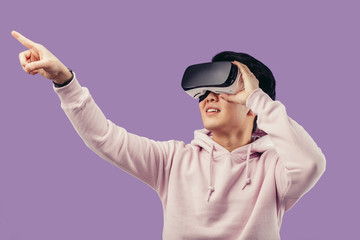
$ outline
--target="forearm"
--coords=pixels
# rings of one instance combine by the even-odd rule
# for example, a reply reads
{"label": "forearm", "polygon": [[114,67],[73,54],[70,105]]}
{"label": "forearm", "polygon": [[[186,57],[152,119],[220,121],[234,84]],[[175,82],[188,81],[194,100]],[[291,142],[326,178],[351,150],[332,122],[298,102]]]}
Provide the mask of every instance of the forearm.
{"label": "forearm", "polygon": [[96,104],[92,98],[87,88],[81,87],[74,73],[74,78],[70,83],[65,86],[58,87],[54,86],[54,90],[58,95],[61,101],[61,106],[69,119],[78,133],[83,139],[87,144],[94,145],[99,144],[95,142],[100,140],[99,136],[105,136],[108,128],[107,120],[101,110]]}
{"label": "forearm", "polygon": [[67,86],[60,88],[54,87],[55,92],[58,94],[61,101],[61,106],[76,130],[88,147],[105,160],[147,183],[154,188],[157,186],[159,167],[161,169],[165,160],[166,152],[168,145],[167,143],[160,143],[129,133],[123,128],[116,125],[106,118],[91,96],[87,88],[81,87],[75,76],[74,79]]}
{"label": "forearm", "polygon": [[308,133],[304,129],[287,115],[285,106],[280,101],[274,101],[260,89],[253,92],[249,97],[247,103],[247,107],[251,109],[254,113],[258,115],[258,121],[257,119],[258,128],[266,132],[270,137],[279,156],[279,160],[284,169],[279,168],[279,172],[284,170],[283,182],[279,186],[284,195],[295,198],[299,197],[310,189],[317,181],[325,170],[325,158],[320,149]]}

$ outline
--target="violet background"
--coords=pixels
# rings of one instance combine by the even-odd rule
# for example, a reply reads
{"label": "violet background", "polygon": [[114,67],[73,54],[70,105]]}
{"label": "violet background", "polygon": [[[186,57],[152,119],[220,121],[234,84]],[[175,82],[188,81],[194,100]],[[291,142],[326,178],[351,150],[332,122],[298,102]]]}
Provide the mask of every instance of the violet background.
{"label": "violet background", "polygon": [[0,240],[121,239],[161,239],[163,219],[161,203],[156,193],[145,184],[130,176],[98,157],[85,146],[74,130],[61,109],[59,99],[53,91],[51,82],[39,76],[30,76],[23,72],[18,61],[18,53],[25,50],[10,34],[11,30],[17,30],[29,38],[44,45],[69,67],[75,71],[81,84],[87,87],[107,117],[130,132],[157,140],[175,139],[190,142],[195,129],[203,128],[197,104],[181,90],[180,83],[183,72],[188,65],[208,61],[217,53],[224,50],[242,51],[250,54],[262,61],[272,70],[277,81],[277,99],[285,105],[289,115],[305,128],[321,148],[327,159],[327,170],[316,186],[299,201],[293,209],[285,214],[281,230],[282,240],[353,239],[358,238],[359,216],[359,139],[359,99],[359,4],[355,1],[156,1],[24,1],[2,0],[0,4],[1,73],[0,104],[1,109],[0,194]]}

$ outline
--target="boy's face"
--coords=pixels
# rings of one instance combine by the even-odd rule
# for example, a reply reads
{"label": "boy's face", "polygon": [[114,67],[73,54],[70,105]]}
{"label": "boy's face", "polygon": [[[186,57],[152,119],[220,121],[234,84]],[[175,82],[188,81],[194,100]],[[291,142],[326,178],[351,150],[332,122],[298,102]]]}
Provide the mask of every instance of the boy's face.
{"label": "boy's face", "polygon": [[236,103],[230,102],[222,98],[220,98],[218,94],[211,92],[204,100],[199,103],[199,107],[204,126],[208,130],[214,133],[215,132],[224,134],[232,132],[243,132],[250,127],[252,129],[253,124],[254,116],[249,114],[249,109],[244,105]]}

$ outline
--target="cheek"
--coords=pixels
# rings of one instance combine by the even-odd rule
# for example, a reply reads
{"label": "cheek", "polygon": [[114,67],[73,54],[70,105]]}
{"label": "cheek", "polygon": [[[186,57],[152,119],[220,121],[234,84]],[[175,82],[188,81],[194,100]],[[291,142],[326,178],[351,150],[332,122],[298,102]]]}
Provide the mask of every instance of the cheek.
{"label": "cheek", "polygon": [[205,106],[204,101],[203,101],[201,102],[200,102],[198,106],[199,106],[199,110],[202,115],[203,111],[201,110],[203,110]]}
{"label": "cheek", "polygon": [[246,109],[238,106],[235,107],[227,108],[225,114],[229,120],[231,120],[230,119],[238,122],[239,121],[246,118],[246,113],[247,113]]}
{"label": "cheek", "polygon": [[201,101],[200,103],[199,101],[198,107],[199,105],[199,109],[203,109],[204,107],[205,101]]}
{"label": "cheek", "polygon": [[199,109],[202,120],[203,118],[203,111],[202,110],[204,106],[200,103],[199,105]]}

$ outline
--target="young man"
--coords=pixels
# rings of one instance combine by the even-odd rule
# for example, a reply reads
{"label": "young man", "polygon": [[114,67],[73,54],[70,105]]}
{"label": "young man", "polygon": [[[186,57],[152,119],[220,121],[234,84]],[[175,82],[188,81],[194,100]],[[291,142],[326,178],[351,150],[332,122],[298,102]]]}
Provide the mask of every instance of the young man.
{"label": "young man", "polygon": [[[275,99],[275,82],[269,69],[257,60],[245,54],[225,52],[214,57],[213,61],[232,61],[240,70],[244,88],[234,95],[209,93],[199,104],[201,114],[205,129],[195,131],[195,139],[189,144],[177,141],[158,142],[129,133],[106,118],[94,101],[87,88],[81,87],[75,75],[42,45],[35,43],[16,32],[11,32],[14,37],[29,49],[19,54],[21,65],[26,73],[33,74],[38,73],[54,82],[54,89],[61,101],[61,105],[76,130],[89,148],[106,160],[146,183],[157,192],[162,202],[164,214],[163,239],[252,239],[271,240],[280,239],[279,233],[284,212],[288,210],[308,191],[313,187],[325,170],[325,158],[321,151],[305,130],[287,115],[284,105]],[[249,61],[249,67],[235,60]],[[249,68],[253,68],[254,75]]]}

